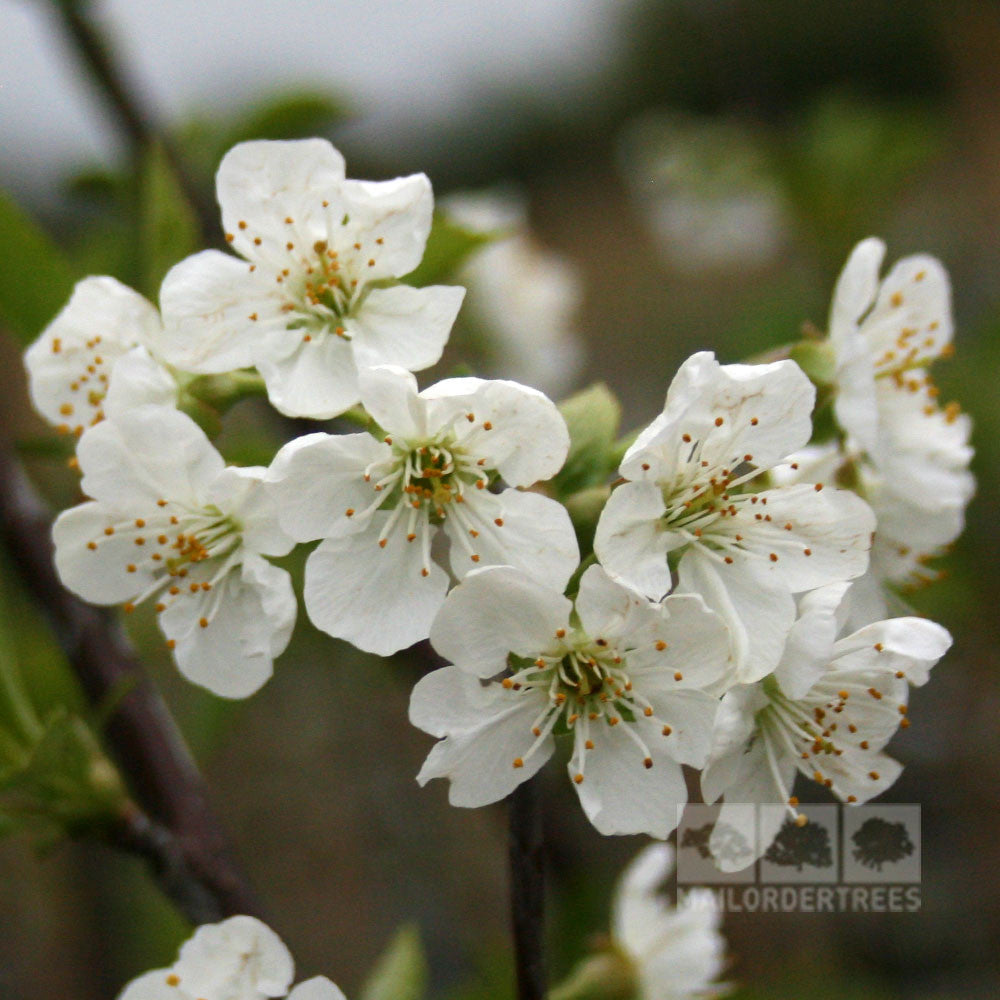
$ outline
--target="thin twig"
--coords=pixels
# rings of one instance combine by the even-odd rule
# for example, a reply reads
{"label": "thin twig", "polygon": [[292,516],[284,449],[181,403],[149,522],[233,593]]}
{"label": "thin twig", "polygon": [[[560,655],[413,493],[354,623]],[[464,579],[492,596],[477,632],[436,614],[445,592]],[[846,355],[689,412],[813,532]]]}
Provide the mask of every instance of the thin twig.
{"label": "thin twig", "polygon": [[536,779],[532,778],[518,786],[508,799],[512,933],[513,931],[518,1000],[544,1000],[547,989],[544,956],[544,889],[543,824]]}
{"label": "thin twig", "polygon": [[209,244],[219,243],[221,235],[221,226],[214,206],[189,172],[183,158],[172,141],[156,126],[153,118],[142,105],[133,88],[127,85],[125,75],[114,59],[111,48],[88,11],[90,4],[85,0],[53,0],[67,35],[91,76],[113,111],[116,119],[131,148],[133,158],[137,163],[141,154],[155,144],[160,146],[186,197],[196,213],[203,241]]}
{"label": "thin twig", "polygon": [[169,893],[195,923],[242,913],[256,915],[260,913],[259,901],[232,856],[227,840],[209,805],[206,786],[158,692],[147,677],[113,613],[84,603],[62,587],[52,563],[51,517],[4,441],[0,441],[0,539],[7,547],[23,582],[47,617],[66,656],[79,679],[90,703],[99,709],[124,690],[108,718],[104,736],[135,797],[150,818],[126,817],[116,841],[155,861],[156,872],[170,879]]}

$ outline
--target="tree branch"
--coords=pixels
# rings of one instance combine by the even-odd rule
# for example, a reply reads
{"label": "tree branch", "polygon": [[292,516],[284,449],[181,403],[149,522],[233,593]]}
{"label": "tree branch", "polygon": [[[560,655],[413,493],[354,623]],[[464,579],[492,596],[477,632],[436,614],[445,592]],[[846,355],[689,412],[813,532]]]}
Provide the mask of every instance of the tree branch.
{"label": "tree branch", "polygon": [[112,839],[151,860],[165,889],[194,923],[218,920],[234,914],[260,914],[259,902],[233,857],[224,834],[210,808],[206,786],[156,688],[147,677],[113,613],[87,605],[62,587],[52,563],[51,517],[4,441],[0,441],[0,534],[25,585],[47,617],[92,706],[104,707],[112,696],[126,689],[107,721],[104,736],[137,801],[150,816],[127,815]]}
{"label": "tree branch", "polygon": [[112,109],[120,127],[129,143],[134,159],[155,143],[161,147],[181,188],[196,213],[203,241],[208,244],[217,244],[221,236],[221,224],[214,206],[191,175],[178,149],[155,125],[153,118],[139,101],[113,57],[111,49],[88,13],[89,0],[53,0],[66,33],[97,86]]}
{"label": "tree branch", "polygon": [[536,779],[532,778],[518,786],[509,798],[509,844],[512,928],[514,944],[518,1000],[544,1000],[547,990],[544,956],[544,887],[543,826]]}

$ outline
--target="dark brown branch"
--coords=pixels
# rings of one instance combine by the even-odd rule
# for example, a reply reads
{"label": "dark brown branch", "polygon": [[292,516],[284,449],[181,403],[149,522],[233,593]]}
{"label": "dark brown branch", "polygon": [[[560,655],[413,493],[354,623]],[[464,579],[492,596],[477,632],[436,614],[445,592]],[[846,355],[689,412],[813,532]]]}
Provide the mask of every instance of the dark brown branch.
{"label": "dark brown branch", "polygon": [[154,861],[154,867],[172,896],[194,923],[206,922],[241,913],[256,915],[261,911],[256,897],[232,856],[225,837],[209,805],[206,787],[159,693],[147,677],[113,613],[87,605],[63,588],[52,564],[51,517],[6,444],[0,440],[0,540],[7,548],[24,584],[47,617],[92,706],[104,707],[115,694],[127,689],[108,718],[104,736],[135,797],[149,818],[128,815],[115,835],[118,842]]}
{"label": "dark brown branch", "polygon": [[142,152],[157,144],[161,147],[181,188],[196,214],[203,241],[209,244],[219,243],[221,235],[221,224],[214,206],[192,176],[176,147],[156,126],[152,117],[143,106],[114,59],[110,47],[90,16],[88,0],[53,0],[64,28],[75,49],[103,96],[114,112],[115,117],[131,148],[133,158],[137,161]]}
{"label": "dark brown branch", "polygon": [[518,786],[508,799],[511,909],[518,1000],[544,1000],[547,990],[544,950],[544,886],[543,825],[536,778],[532,778]]}

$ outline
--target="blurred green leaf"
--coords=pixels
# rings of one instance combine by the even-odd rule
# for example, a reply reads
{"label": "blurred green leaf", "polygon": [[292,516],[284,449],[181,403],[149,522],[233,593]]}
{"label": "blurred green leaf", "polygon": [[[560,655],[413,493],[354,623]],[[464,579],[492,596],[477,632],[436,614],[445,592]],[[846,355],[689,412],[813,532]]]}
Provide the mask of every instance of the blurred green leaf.
{"label": "blurred green leaf", "polygon": [[155,298],[163,278],[170,267],[199,248],[199,236],[197,219],[162,148],[154,144],[147,153],[142,173],[140,203],[140,238],[143,255],[142,289],[150,298]]}
{"label": "blurred green leaf", "polygon": [[261,102],[234,123],[222,136],[223,151],[239,142],[257,139],[285,140],[311,137],[328,131],[331,126],[348,117],[348,110],[343,103],[327,95],[315,92],[302,91],[283,94]]}
{"label": "blurred green leaf", "polygon": [[41,734],[33,746],[27,747],[24,759],[7,768],[0,780],[0,808],[11,825],[28,829],[35,833],[44,848],[66,834],[72,835],[104,826],[118,816],[126,800],[125,790],[117,771],[104,755],[94,734],[82,718],[57,709],[48,719]]}
{"label": "blurred green leaf", "polygon": [[597,383],[572,396],[561,404],[559,409],[568,426],[570,438],[569,452],[564,466],[556,476],[554,482],[558,495],[564,497],[587,488],[604,485],[617,463],[614,448],[621,417],[621,408],[617,399],[604,383]]}
{"label": "blurred green leaf", "polygon": [[381,956],[360,993],[360,1000],[420,1000],[425,995],[428,973],[426,960],[417,928],[412,925],[404,925]]}
{"label": "blurred green leaf", "polygon": [[839,264],[844,248],[881,227],[902,191],[942,148],[944,135],[941,123],[923,107],[911,105],[878,104],[837,95],[818,102],[793,130],[782,156],[776,157],[776,166],[783,171],[787,192],[806,231]]}
{"label": "blurred green leaf", "polygon": [[436,212],[423,258],[417,268],[401,280],[418,287],[453,281],[458,269],[472,252],[492,241],[493,235],[489,233],[474,232],[458,225],[443,215]]}
{"label": "blurred green leaf", "polygon": [[73,267],[60,250],[37,225],[6,193],[0,191],[0,243],[5,249],[3,265],[0,269],[0,319],[25,346],[34,339],[69,298],[76,278]]}

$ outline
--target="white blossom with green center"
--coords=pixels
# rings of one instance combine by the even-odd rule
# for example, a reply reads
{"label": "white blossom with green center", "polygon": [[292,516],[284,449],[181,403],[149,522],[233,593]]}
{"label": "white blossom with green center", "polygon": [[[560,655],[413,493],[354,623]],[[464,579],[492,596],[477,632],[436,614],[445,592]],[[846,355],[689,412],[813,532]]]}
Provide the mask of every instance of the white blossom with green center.
{"label": "white blossom with green center", "polygon": [[557,735],[564,734],[572,745],[568,771],[584,810],[597,829],[606,834],[644,833],[665,838],[675,827],[687,792],[680,764],[704,764],[718,701],[703,690],[718,682],[727,669],[728,645],[724,623],[695,595],[676,596],[656,605],[613,581],[600,566],[590,566],[582,576],[575,604],[558,591],[509,566],[472,572],[447,598],[433,625],[430,639],[436,650],[454,664],[427,675],[414,687],[409,714],[414,724],[442,739],[432,750],[417,778],[422,784],[434,777],[450,778],[450,802],[460,806],[478,806],[501,799],[536,772],[553,753]]}
{"label": "white blossom with green center", "polygon": [[[800,600],[798,619],[791,631],[783,659],[774,674],[757,683],[731,689],[723,699],[718,716],[712,752],[702,776],[702,790],[707,802],[726,796],[716,829],[735,828],[758,857],[767,850],[787,816],[803,823],[791,788],[797,771],[826,788],[847,804],[861,804],[890,787],[903,768],[882,750],[900,726],[909,726],[907,712],[908,684],[923,685],[931,669],[952,644],[946,629],[922,618],[897,618],[873,623],[839,640],[847,583],[818,589]],[[749,811],[738,807],[745,804],[786,806],[785,813],[778,809]],[[730,864],[725,851],[719,850],[716,862],[724,869]]]}
{"label": "white blossom with green center", "polygon": [[287,996],[288,1000],[345,1000],[343,993],[326,977],[315,977],[298,984],[289,991],[294,974],[294,962],[286,946],[272,930],[254,917],[235,916],[216,924],[203,925],[182,945],[177,961],[171,966],[146,973],[130,982],[119,995],[118,1000],[264,1000]]}
{"label": "white blossom with green center", "polygon": [[601,515],[593,545],[598,558],[613,576],[654,600],[672,589],[675,567],[681,592],[696,592],[725,619],[731,633],[734,671],[728,683],[756,681],[774,669],[795,616],[794,594],[864,573],[875,523],[870,509],[857,495],[821,482],[758,490],[756,479],[809,440],[815,391],[803,372],[791,360],[764,365],[719,365],[711,353],[693,354],[681,367],[669,389],[663,413],[643,431],[625,456],[619,471],[626,481],[615,488]]}
{"label": "white blossom with green center", "polygon": [[569,516],[560,503],[540,493],[515,489],[551,478],[561,467],[568,449],[568,431],[556,407],[541,392],[510,382],[469,378],[444,380],[419,393],[413,375],[388,365],[360,374],[362,404],[381,429],[379,434],[309,435],[286,444],[273,462],[268,476],[283,528],[298,541],[325,539],[306,561],[305,606],[316,626],[365,650],[386,655],[426,637],[450,583],[440,546],[448,539],[447,566],[457,580],[478,566],[505,564],[520,567],[551,587],[563,588],[579,561],[578,547]]}
{"label": "white blossom with green center", "polygon": [[149,405],[130,411],[120,419],[112,416],[84,434],[78,446],[83,491],[94,499],[61,513],[53,528],[56,567],[64,584],[84,599],[99,604],[126,603],[126,611],[143,601],[155,602],[160,624],[180,670],[191,680],[225,697],[247,697],[271,676],[273,660],[288,644],[297,609],[288,574],[261,556],[286,554],[294,543],[278,526],[276,513],[262,484],[264,468],[229,468],[196,424],[180,411]]}
{"label": "white blossom with green center", "polygon": [[163,281],[161,301],[167,333],[163,348],[168,361],[186,372],[217,373],[255,366],[263,376],[272,405],[287,415],[329,418],[345,411],[359,400],[358,371],[386,363],[418,371],[438,361],[465,293],[463,288],[440,286],[417,288],[397,282],[420,263],[430,229],[433,204],[430,182],[422,173],[379,183],[345,179],[343,158],[326,140],[314,139],[289,142],[256,141],[238,144],[225,155],[217,173],[217,191],[227,240],[242,259],[210,249],[176,264]]}

